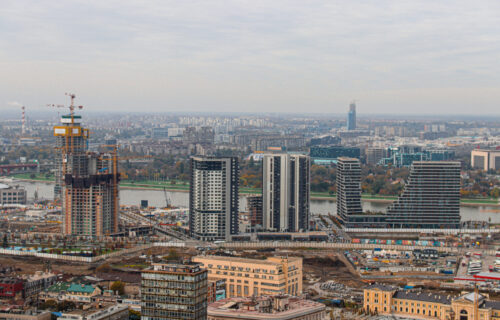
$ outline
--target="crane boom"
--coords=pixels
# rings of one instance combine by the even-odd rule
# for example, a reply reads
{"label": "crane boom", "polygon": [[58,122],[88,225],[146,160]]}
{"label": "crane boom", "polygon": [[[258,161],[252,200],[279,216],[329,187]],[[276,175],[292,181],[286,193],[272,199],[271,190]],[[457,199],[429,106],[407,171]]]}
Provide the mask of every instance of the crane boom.
{"label": "crane boom", "polygon": [[59,104],[47,104],[48,107],[61,108],[65,108],[65,107],[69,108],[71,118],[73,124],[74,121],[74,114],[75,108],[82,109],[83,109],[83,106],[76,106],[74,105],[74,101],[76,97],[76,95],[72,93],[65,93],[65,95],[70,97],[70,105],[68,106],[63,105]]}
{"label": "crane boom", "polygon": [[169,208],[170,207],[170,203],[167,191],[165,187],[163,187],[164,194],[165,198],[166,208]]}

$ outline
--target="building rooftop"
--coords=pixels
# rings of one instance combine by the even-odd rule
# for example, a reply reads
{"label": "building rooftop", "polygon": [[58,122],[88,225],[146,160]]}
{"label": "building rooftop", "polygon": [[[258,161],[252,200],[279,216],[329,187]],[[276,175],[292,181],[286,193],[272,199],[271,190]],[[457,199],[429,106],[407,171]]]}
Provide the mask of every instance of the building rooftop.
{"label": "building rooftop", "polygon": [[[92,305],[91,307],[84,309],[76,309],[62,314],[62,318],[71,318],[71,315],[89,316],[97,313],[98,311],[101,317],[107,314],[112,313],[126,309],[128,309],[128,306],[114,303],[102,303],[98,305]],[[95,319],[95,316],[90,317]]]}
{"label": "building rooftop", "polygon": [[496,310],[500,310],[500,301],[487,301],[489,300],[485,301],[483,305],[482,304],[482,308],[490,308]]}
{"label": "building rooftop", "polygon": [[53,285],[48,288],[47,289],[48,292],[55,292],[57,293],[63,291],[67,291],[67,290],[70,286],[70,284],[65,282],[59,282]]}
{"label": "building rooftop", "polygon": [[446,304],[450,304],[453,297],[449,295],[448,296],[436,294],[428,292],[415,291],[407,290],[401,290],[396,292],[393,298],[396,299],[414,300],[419,301],[439,303]]}
{"label": "building rooftop", "polygon": [[[459,298],[467,300],[471,302],[474,302],[476,298],[476,293],[472,292],[465,294],[459,297]],[[480,294],[478,294],[477,297],[478,301],[481,301],[485,299],[486,297]]]}
{"label": "building rooftop", "polygon": [[238,297],[225,299],[209,304],[207,309],[208,315],[213,316],[248,319],[293,319],[298,316],[305,315],[325,310],[325,305],[314,301],[285,295],[277,296],[265,296],[250,298],[244,298]]}
{"label": "building rooftop", "polygon": [[16,306],[11,306],[5,305],[1,307],[0,308],[0,313],[23,315],[34,316],[46,313],[49,313],[49,311],[43,310],[30,309],[26,310],[20,309],[20,308]]}
{"label": "building rooftop", "polygon": [[15,278],[11,277],[1,277],[0,279],[0,283],[3,284],[15,284],[23,281],[20,279]]}
{"label": "building rooftop", "polygon": [[42,279],[54,277],[56,276],[54,273],[38,271],[34,273],[36,274],[29,275],[22,277],[26,280],[31,281],[36,281]]}
{"label": "building rooftop", "polygon": [[[207,259],[216,260],[224,262],[247,263],[265,265],[269,265],[276,266],[281,264],[279,263],[274,261],[270,261],[269,258],[266,260],[252,259],[248,258],[232,257],[222,256],[212,255],[208,255],[206,256],[196,256],[192,259]],[[291,262],[297,261],[303,259],[299,257],[288,257],[287,259]],[[278,257],[273,257],[276,258],[280,258]]]}
{"label": "building rooftop", "polygon": [[94,292],[95,288],[95,287],[91,285],[81,284],[72,283],[67,290],[68,292],[81,293],[90,293]]}
{"label": "building rooftop", "polygon": [[374,289],[378,289],[382,291],[394,291],[398,289],[392,286],[381,284],[376,283],[367,287],[366,289],[370,289],[370,290]]}
{"label": "building rooftop", "polygon": [[174,273],[182,273],[187,274],[185,273],[193,274],[203,272],[206,270],[201,269],[201,264],[199,263],[188,261],[190,262],[182,262],[184,263],[179,262],[157,263],[152,263],[152,268],[144,270],[142,271],[149,273],[153,272]]}

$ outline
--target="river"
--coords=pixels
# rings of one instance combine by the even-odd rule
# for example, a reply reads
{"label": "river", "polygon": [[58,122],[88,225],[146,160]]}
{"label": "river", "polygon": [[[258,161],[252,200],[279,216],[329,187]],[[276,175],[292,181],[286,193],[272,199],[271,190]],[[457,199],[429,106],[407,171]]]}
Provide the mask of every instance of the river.
{"label": "river", "polygon": [[[120,189],[120,203],[124,205],[140,205],[140,200],[148,200],[150,206],[155,206],[159,207],[165,205],[165,199],[163,190]],[[460,210],[462,221],[474,220],[487,221],[491,218],[491,223],[500,224],[500,208],[486,205],[484,206],[462,206]],[[24,186],[28,193],[28,198],[33,198],[35,190],[37,190],[39,198],[48,199],[53,199],[53,183],[38,182],[15,181],[13,184]],[[323,214],[330,213],[335,214],[336,210],[336,202],[333,200],[311,200],[311,212],[314,214]],[[189,194],[186,192],[173,192],[169,191],[168,193],[170,200],[174,206],[185,207],[189,207]],[[388,205],[387,203],[382,203],[363,201],[363,209],[373,211],[385,211]],[[240,211],[246,211],[246,201],[244,195],[240,199]]]}

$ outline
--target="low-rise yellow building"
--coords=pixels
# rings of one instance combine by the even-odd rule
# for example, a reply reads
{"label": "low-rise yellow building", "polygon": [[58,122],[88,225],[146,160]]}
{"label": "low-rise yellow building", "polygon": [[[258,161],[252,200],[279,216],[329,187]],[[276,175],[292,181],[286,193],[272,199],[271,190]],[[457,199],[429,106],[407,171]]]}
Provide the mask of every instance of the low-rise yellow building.
{"label": "low-rise yellow building", "polygon": [[297,296],[302,293],[302,258],[298,257],[269,257],[265,260],[232,257],[208,255],[206,256],[197,256],[192,259],[195,262],[201,263],[208,271],[208,275],[209,279],[226,278],[226,293],[228,298],[237,297],[244,297],[266,295],[273,295],[281,293]]}
{"label": "low-rise yellow building", "polygon": [[[474,320],[474,311],[475,293],[466,293],[457,297],[449,295],[442,295],[416,290],[403,290],[390,286],[378,284],[374,284],[364,290],[364,308],[365,312],[373,314],[383,314],[404,317],[415,317],[421,319],[456,320]],[[479,294],[477,298],[478,302],[478,320],[500,320],[500,301],[488,301],[486,296]]]}

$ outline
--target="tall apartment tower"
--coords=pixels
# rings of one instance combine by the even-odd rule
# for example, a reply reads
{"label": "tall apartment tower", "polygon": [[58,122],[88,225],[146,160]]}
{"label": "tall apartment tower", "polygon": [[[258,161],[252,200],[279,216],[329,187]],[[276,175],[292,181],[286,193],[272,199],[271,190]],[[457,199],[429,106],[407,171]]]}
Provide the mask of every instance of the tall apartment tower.
{"label": "tall apartment tower", "polygon": [[342,157],[338,158],[337,167],[337,176],[336,180],[337,186],[337,214],[341,220],[345,223],[349,222],[350,218],[354,215],[358,215],[362,214],[361,193],[361,168],[359,159]]}
{"label": "tall apartment tower", "polygon": [[475,169],[479,169],[484,171],[493,170],[500,170],[500,149],[496,150],[480,149],[475,149],[471,151],[471,166]]}
{"label": "tall apartment tower", "polygon": [[63,115],[61,119],[61,126],[54,126],[54,135],[56,139],[58,153],[56,157],[57,164],[56,179],[56,190],[62,201],[63,222],[62,227],[63,234],[68,235],[94,237],[109,235],[118,231],[118,191],[119,174],[117,164],[116,149],[108,153],[93,153],[87,151],[88,130],[81,127],[81,116],[75,115],[73,103],[74,95],[71,95],[70,115]]}
{"label": "tall apartment tower", "polygon": [[414,161],[410,168],[410,174],[404,190],[401,196],[388,208],[387,213],[386,223],[393,228],[460,228],[460,174],[461,166],[460,162],[444,161]]}
{"label": "tall apartment tower", "polygon": [[356,106],[355,102],[352,102],[349,107],[349,109],[347,121],[347,130],[355,130],[356,128]]}
{"label": "tall apartment tower", "polygon": [[193,319],[200,320],[207,319],[207,271],[200,268],[200,264],[194,263],[165,263],[167,264],[154,263],[151,269],[142,271],[141,292],[141,320],[150,320]]}
{"label": "tall apartment tower", "polygon": [[230,236],[238,233],[239,195],[239,165],[237,157],[199,157],[198,156],[190,158],[190,165],[191,169],[189,202],[190,210],[189,223],[191,236],[197,239],[205,241],[229,240]]}
{"label": "tall apartment tower", "polygon": [[310,160],[309,156],[300,154],[266,154],[263,158],[263,226],[265,230],[285,231],[294,232],[301,230],[307,230],[309,226],[310,212]]}

